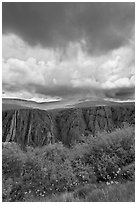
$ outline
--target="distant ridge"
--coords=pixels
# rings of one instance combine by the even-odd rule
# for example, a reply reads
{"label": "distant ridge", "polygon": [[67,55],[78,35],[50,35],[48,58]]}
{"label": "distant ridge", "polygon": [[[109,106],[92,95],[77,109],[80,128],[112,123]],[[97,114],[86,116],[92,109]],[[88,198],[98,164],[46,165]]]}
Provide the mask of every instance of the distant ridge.
{"label": "distant ridge", "polygon": [[42,102],[38,102],[29,100],[25,100],[12,98],[3,98],[2,101],[2,108],[3,110],[16,109],[29,108],[45,110],[56,109],[64,109],[80,107],[87,107],[102,106],[123,105],[135,105],[135,102],[133,101],[115,101],[111,99],[110,100],[102,99],[97,100],[85,99],[74,99],[58,101]]}

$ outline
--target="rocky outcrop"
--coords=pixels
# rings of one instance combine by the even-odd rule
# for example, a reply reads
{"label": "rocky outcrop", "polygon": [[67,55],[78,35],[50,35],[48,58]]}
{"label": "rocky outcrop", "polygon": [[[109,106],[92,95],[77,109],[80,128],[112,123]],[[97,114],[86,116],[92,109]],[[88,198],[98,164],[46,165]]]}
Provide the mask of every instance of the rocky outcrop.
{"label": "rocky outcrop", "polygon": [[10,141],[16,142],[20,144],[26,145],[31,145],[35,146],[40,145],[44,145],[55,142],[54,139],[55,139],[54,134],[54,126],[52,121],[52,117],[50,116],[48,112],[44,111],[28,109],[19,109],[21,110],[4,111],[3,114],[3,119],[2,123],[3,127],[3,141],[5,141],[12,142]]}
{"label": "rocky outcrop", "polygon": [[101,106],[89,108],[81,108],[67,109],[59,111],[47,111],[36,109],[24,109],[3,111],[2,116],[2,127],[3,125],[2,132],[2,142],[16,142],[24,146],[28,145],[37,146],[41,146],[54,143],[57,141],[61,141],[63,143],[68,146],[76,142],[81,141],[88,135],[95,136],[98,131],[111,131],[116,128],[121,127],[126,122],[131,124],[135,124],[135,106],[116,106],[112,107],[108,106]]}

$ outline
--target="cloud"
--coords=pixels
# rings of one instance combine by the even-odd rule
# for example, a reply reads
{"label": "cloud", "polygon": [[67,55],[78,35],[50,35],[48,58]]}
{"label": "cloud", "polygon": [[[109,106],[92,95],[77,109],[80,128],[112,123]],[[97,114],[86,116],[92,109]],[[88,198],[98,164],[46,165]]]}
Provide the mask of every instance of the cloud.
{"label": "cloud", "polygon": [[3,93],[10,96],[15,95],[19,97],[40,99],[47,100],[47,98],[57,98],[61,99],[83,97],[121,98],[128,97],[134,97],[135,77],[135,30],[134,26],[135,20],[135,3],[131,2],[96,3],[94,2],[45,2],[41,3],[23,2],[3,2],[2,7],[2,24],[3,28],[2,45],[3,65],[2,69]]}
{"label": "cloud", "polygon": [[[117,93],[125,86],[127,90],[135,86],[134,59],[134,48],[133,43],[129,41],[127,45],[100,56],[91,56],[83,47],[83,42],[71,43],[68,45],[66,51],[64,52],[60,49],[56,49],[42,48],[38,46],[32,47],[17,36],[8,34],[3,36],[3,47],[6,46],[6,50],[3,50],[3,66],[2,70],[3,90],[6,93],[25,96],[23,98],[36,98],[59,97],[64,99],[74,97],[105,97],[107,96],[112,97],[117,97]],[[14,42],[16,42],[16,46],[14,48]],[[18,51],[18,57],[17,54],[17,49]],[[133,35],[132,42],[134,37]]]}
{"label": "cloud", "polygon": [[135,15],[135,3],[131,2],[113,2],[109,3],[101,2],[103,3],[87,2],[86,3],[80,2],[46,2],[36,3],[25,2],[21,3],[17,2],[3,2],[2,7],[2,15],[3,34],[13,33],[21,37],[21,38],[32,46],[40,45],[44,47],[53,48],[62,48],[67,47],[70,42],[74,43],[83,41],[83,47],[89,52],[95,55],[105,53],[112,50],[117,49],[127,44],[130,39],[132,35],[132,31],[134,27]]}
{"label": "cloud", "polygon": [[122,88],[116,88],[104,90],[104,95],[108,98],[110,98],[122,100],[129,100],[127,99],[135,100],[135,87],[124,87]]}
{"label": "cloud", "polygon": [[38,45],[33,47],[29,46],[28,43],[24,42],[20,37],[12,33],[12,34],[10,33],[2,36],[2,54],[5,59],[14,58],[20,59],[22,60],[26,60],[30,57],[36,58],[39,61],[46,60],[46,61],[51,59],[52,57],[53,59],[54,51],[53,49],[48,49],[42,48],[42,47]]}

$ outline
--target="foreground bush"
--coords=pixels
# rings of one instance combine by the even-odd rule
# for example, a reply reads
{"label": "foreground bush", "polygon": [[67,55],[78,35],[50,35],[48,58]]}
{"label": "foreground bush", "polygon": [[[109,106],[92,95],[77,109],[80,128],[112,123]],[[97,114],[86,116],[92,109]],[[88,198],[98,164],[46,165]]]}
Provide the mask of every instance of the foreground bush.
{"label": "foreground bush", "polygon": [[[3,191],[3,199],[6,201],[23,201],[26,195],[33,195],[34,197],[38,197],[42,196],[43,197],[55,193],[73,190],[77,184],[77,180],[75,176],[70,162],[67,158],[67,149],[66,152],[62,144],[58,144],[52,145],[38,149],[28,148],[26,152],[22,152],[22,150],[18,147],[16,152],[13,144],[13,148],[11,143],[10,146],[3,147],[3,179],[4,177],[3,184],[4,182]],[[5,190],[10,188],[6,186],[11,185],[10,192]],[[9,180],[10,178],[10,182],[8,182]],[[13,164],[14,161],[14,166]],[[12,183],[11,181],[12,178]]]}
{"label": "foreground bush", "polygon": [[[125,127],[124,129],[120,129],[110,133],[100,133],[95,137],[87,137],[82,143],[78,143],[74,146],[70,148],[67,148],[60,143],[58,143],[46,146],[34,148],[28,146],[25,150],[22,150],[19,145],[12,143],[3,143],[3,167],[2,171],[3,175],[3,201],[22,201],[31,200],[35,201],[39,200],[41,201],[50,199],[71,201],[85,200],[91,202],[95,200],[101,201],[101,200],[105,201],[114,200],[115,194],[121,200],[119,192],[123,195],[128,194],[127,187],[131,186],[130,193],[132,198],[134,189],[128,181],[134,181],[135,167],[135,147],[134,136],[135,134],[134,127]],[[120,190],[121,191],[117,192],[117,185]],[[107,194],[105,191],[109,192],[106,197],[103,196]],[[126,195],[124,199],[127,199]]]}
{"label": "foreground bush", "polygon": [[99,133],[97,137],[95,138],[90,139],[89,145],[90,149],[89,150],[84,156],[85,162],[89,163],[93,168],[98,182],[108,182],[114,180],[120,179],[120,175],[122,176],[121,170],[122,172],[123,168],[135,162],[135,141],[134,135],[135,137],[135,131],[133,127],[128,127],[123,129],[117,130],[111,133],[105,134],[107,133]]}

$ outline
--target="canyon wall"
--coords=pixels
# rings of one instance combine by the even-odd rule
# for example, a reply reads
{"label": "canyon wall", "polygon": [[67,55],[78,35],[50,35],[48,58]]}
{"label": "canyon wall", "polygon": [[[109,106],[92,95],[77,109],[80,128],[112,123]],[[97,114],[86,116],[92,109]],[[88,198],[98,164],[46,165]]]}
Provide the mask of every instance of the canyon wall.
{"label": "canyon wall", "polygon": [[41,146],[54,143],[60,141],[67,146],[71,146],[73,144],[77,142],[81,142],[88,136],[96,136],[97,132],[104,131],[108,132],[113,130],[116,128],[120,128],[125,124],[123,123],[135,124],[135,106],[133,105],[125,106],[100,106],[88,108],[77,108],[61,110],[57,111],[51,110],[53,111],[47,111],[36,109],[26,109],[10,110],[6,110],[2,112],[2,142],[17,142],[23,146],[30,145],[35,147],[37,146]]}

